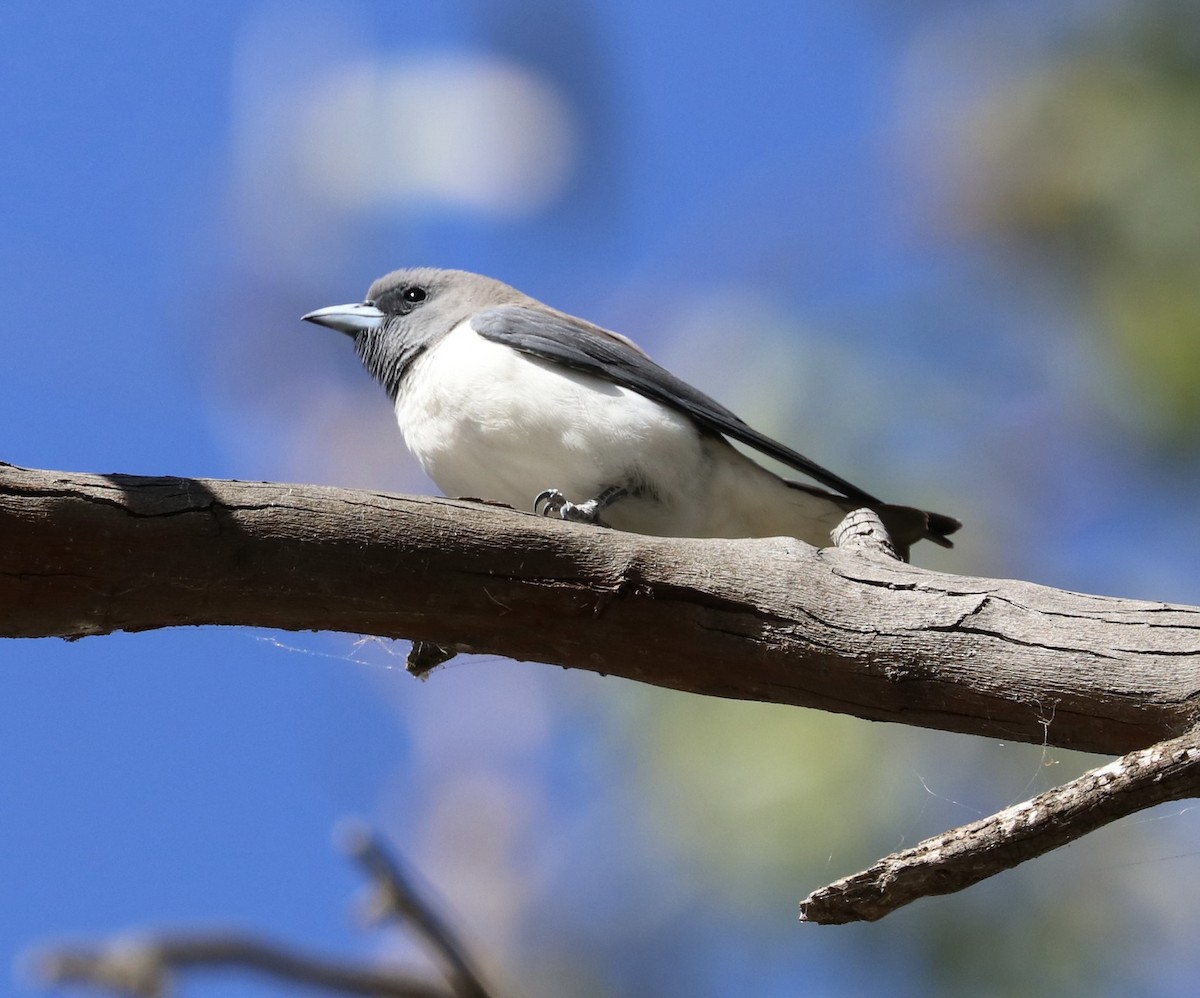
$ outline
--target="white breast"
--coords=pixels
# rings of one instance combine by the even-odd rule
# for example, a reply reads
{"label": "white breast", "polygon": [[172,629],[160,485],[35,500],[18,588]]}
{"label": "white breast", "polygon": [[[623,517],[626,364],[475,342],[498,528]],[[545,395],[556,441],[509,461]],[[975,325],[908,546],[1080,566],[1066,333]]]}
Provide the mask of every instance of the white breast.
{"label": "white breast", "polygon": [[[396,402],[396,415],[407,445],[446,495],[494,499],[527,510],[540,490],[557,487],[576,503],[592,498],[609,486],[642,481],[662,495],[676,495],[694,485],[704,459],[694,426],[683,416],[637,394],[597,378],[527,356],[483,338],[463,322],[415,363]],[[624,500],[612,509],[629,514],[647,502]]]}
{"label": "white breast", "polygon": [[610,382],[530,357],[479,336],[464,322],[416,361],[397,399],[395,412],[407,445],[433,480],[448,496],[485,498],[529,511],[538,492],[553,487],[578,504],[615,485],[635,490],[605,510],[601,519],[616,528],[666,536],[764,536],[789,534],[819,545],[828,543],[828,532],[843,516],[836,504],[794,489],[717,437],[700,435],[689,418]]}

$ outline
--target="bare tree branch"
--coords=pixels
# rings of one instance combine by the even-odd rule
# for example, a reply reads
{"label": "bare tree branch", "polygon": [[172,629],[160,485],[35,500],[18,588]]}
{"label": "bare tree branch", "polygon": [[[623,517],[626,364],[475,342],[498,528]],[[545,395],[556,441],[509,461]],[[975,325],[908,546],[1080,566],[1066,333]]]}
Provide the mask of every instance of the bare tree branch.
{"label": "bare tree branch", "polygon": [[356,821],[345,823],[340,830],[340,837],[347,853],[358,862],[374,885],[375,891],[371,913],[375,920],[387,918],[411,926],[434,956],[442,963],[446,977],[456,998],[489,998],[489,993],[467,955],[466,949],[433,907],[421,898],[393,855],[387,850],[381,839],[366,826]]}
{"label": "bare tree branch", "polygon": [[801,920],[830,924],[875,920],[919,898],[952,893],[1068,843],[1116,819],[1160,803],[1200,796],[1200,730],[1131,754],[990,817],[964,825],[883,858],[873,866],[812,893],[801,904]]}
{"label": "bare tree branch", "polygon": [[140,998],[164,998],[172,993],[172,976],[179,971],[204,967],[251,970],[296,983],[352,995],[387,996],[391,998],[452,998],[449,990],[404,974],[317,958],[290,948],[237,933],[200,933],[121,938],[95,948],[63,947],[47,952],[38,963],[41,975],[48,983],[74,983],[106,988]]}
{"label": "bare tree branch", "polygon": [[952,576],[835,549],[818,550],[793,539],[709,540],[655,538],[554,521],[480,503],[277,484],[45,472],[0,465],[0,637],[83,636],[177,625],[232,624],[299,630],[323,629],[420,640],[450,648],[552,663],[703,694],[808,706],[857,716],[1098,752],[1123,753],[1184,733],[1200,714],[1200,609],[1082,595],[1020,582]]}
{"label": "bare tree branch", "polygon": [[79,983],[119,991],[137,998],[165,998],[172,992],[173,978],[180,972],[196,968],[245,969],[311,987],[353,995],[392,996],[396,998],[490,998],[461,943],[431,905],[419,896],[379,838],[360,822],[346,822],[340,829],[343,846],[364,870],[376,891],[375,919],[390,918],[412,927],[435,958],[443,964],[449,990],[403,972],[354,962],[330,960],[238,932],[151,933],[119,937],[95,947],[61,946],[45,951],[37,962],[41,977],[49,983]]}
{"label": "bare tree branch", "polygon": [[[185,624],[227,624],[344,631],[415,639],[414,665],[425,667],[456,651],[476,651],[582,668],[692,692],[815,707],[864,717],[1128,756],[1122,773],[1139,774],[1149,766],[1135,750],[1184,735],[1200,715],[1200,609],[1081,595],[1020,582],[967,578],[919,570],[886,557],[868,517],[853,513],[838,531],[848,550],[816,549],[792,539],[704,540],[646,537],[539,518],[488,504],[265,483],[62,474],[0,466],[0,636],[80,636]],[[1177,797],[1196,790],[1189,776],[1172,785],[1150,777],[1115,795],[1105,768],[1021,808],[943,836],[809,898],[804,913],[813,921],[876,917],[916,896],[958,887],[1068,840],[1148,803],[1168,784]],[[1160,762],[1175,750],[1170,743],[1145,751]]]}

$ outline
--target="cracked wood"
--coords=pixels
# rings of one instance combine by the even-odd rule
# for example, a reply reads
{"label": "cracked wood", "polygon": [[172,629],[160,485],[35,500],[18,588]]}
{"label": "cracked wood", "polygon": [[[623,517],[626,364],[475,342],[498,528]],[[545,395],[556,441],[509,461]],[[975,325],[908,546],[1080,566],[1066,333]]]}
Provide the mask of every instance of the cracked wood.
{"label": "cracked wood", "polygon": [[789,539],[711,540],[653,538],[544,519],[483,503],[282,484],[36,471],[0,464],[0,637],[72,637],[172,626],[212,624],[337,631],[422,640],[466,650],[574,667],[698,693],[816,707],[868,718],[1116,754],[1180,735],[1200,714],[1200,609],[1076,594],[1022,582],[959,577]]}

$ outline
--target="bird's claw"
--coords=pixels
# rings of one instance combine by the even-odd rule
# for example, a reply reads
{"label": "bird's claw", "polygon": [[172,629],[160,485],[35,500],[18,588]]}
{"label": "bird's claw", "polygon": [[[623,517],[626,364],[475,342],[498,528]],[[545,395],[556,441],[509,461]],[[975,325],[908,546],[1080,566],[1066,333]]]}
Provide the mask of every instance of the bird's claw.
{"label": "bird's claw", "polygon": [[597,524],[601,503],[594,499],[579,504],[571,503],[559,489],[547,489],[536,495],[533,506],[535,514],[576,522]]}
{"label": "bird's claw", "polygon": [[567,501],[565,496],[559,489],[545,489],[534,498],[533,509],[536,515],[551,516],[558,515],[562,507]]}

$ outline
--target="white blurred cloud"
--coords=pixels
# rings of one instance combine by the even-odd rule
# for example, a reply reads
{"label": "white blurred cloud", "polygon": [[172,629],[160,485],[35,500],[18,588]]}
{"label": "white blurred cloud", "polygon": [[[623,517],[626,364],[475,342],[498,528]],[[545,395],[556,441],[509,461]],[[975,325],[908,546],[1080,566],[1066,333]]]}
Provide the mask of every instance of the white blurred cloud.
{"label": "white blurred cloud", "polygon": [[327,74],[301,109],[296,152],[302,181],[312,194],[351,206],[396,205],[417,201],[473,209],[489,215],[514,216],[537,210],[558,196],[567,184],[575,156],[574,127],[565,101],[552,85],[519,66],[494,57],[458,55],[392,62],[381,60],[350,63]]}
{"label": "white blurred cloud", "polygon": [[309,207],[346,210],[429,205],[474,210],[491,216],[510,217],[534,212],[554,200],[566,188],[576,159],[576,124],[564,94],[549,79],[497,53],[423,49],[392,52],[368,41],[375,34],[349,17],[332,17],[320,7],[265,5],[249,18],[242,31],[234,70],[235,164],[242,185],[260,195],[307,198]]}

